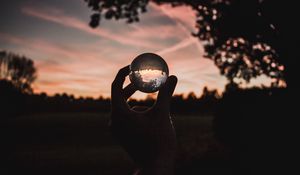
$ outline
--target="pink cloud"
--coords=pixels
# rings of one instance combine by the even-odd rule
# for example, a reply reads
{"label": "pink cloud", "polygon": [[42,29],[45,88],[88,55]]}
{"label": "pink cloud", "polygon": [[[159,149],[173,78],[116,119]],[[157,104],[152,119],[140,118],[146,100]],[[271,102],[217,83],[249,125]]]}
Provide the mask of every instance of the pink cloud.
{"label": "pink cloud", "polygon": [[131,45],[137,47],[157,48],[157,45],[154,44],[150,42],[148,42],[144,40],[137,41],[136,39],[132,39],[129,37],[123,37],[122,35],[118,35],[114,33],[112,33],[102,28],[99,28],[93,29],[87,25],[87,23],[80,20],[74,17],[68,16],[66,15],[62,12],[56,9],[49,8],[42,10],[30,7],[22,7],[22,12],[27,15],[39,18],[48,21],[53,22],[58,24],[76,29],[87,33],[101,37],[118,42],[119,43],[126,45]]}
{"label": "pink cloud", "polygon": [[[175,44],[170,47],[164,49],[157,52],[157,54],[162,55],[163,55],[177,51],[180,49],[182,49],[193,44],[196,44],[197,45],[199,41],[198,39],[189,37],[190,38],[187,38]],[[203,53],[204,51],[202,46],[201,51],[199,48],[200,53]]]}
{"label": "pink cloud", "polygon": [[173,20],[179,28],[181,30],[187,34],[187,35],[191,35],[192,29],[196,28],[195,27],[196,14],[195,13],[192,9],[186,6],[181,6],[174,8],[169,5],[156,5],[152,3],[150,3],[151,8],[156,9],[154,10],[159,11],[162,13],[166,16]]}
{"label": "pink cloud", "polygon": [[[169,48],[165,49],[161,51],[160,52],[173,51],[177,51],[175,50],[180,49],[189,45],[190,44],[195,44],[197,49],[202,53],[204,52],[203,46],[199,40],[192,36],[191,34],[195,26],[196,15],[194,11],[189,7],[185,6],[181,6],[174,8],[169,5],[161,5],[159,6],[152,3],[150,3],[151,8],[156,9],[154,10],[159,11],[169,18],[175,22],[177,27],[181,32],[185,34],[185,38],[189,38],[177,43]],[[187,41],[188,42],[190,43],[188,45]],[[197,40],[197,42],[193,42],[196,41]]]}
{"label": "pink cloud", "polygon": [[[54,43],[48,42],[42,39],[30,39],[22,37],[15,36],[5,33],[0,33],[0,38],[5,41],[11,43],[15,44],[35,50],[35,52],[40,52],[44,54],[46,56],[53,56],[57,58],[52,58],[52,61],[55,60],[62,62],[62,57],[64,60],[68,59],[72,59],[72,61],[77,60],[82,61],[82,57],[83,59],[84,57],[85,61],[100,61],[102,65],[110,65],[114,61],[100,58],[97,55],[100,53],[97,51],[89,51],[91,50],[73,48],[69,46],[61,45]],[[35,60],[38,61],[42,61],[39,59]],[[46,64],[48,64],[47,61]]]}
{"label": "pink cloud", "polygon": [[181,39],[186,38],[186,34],[178,29],[176,26],[172,25],[165,25],[149,26],[145,26],[137,24],[132,24],[131,26],[134,30],[135,31],[128,32],[125,34],[129,36],[127,37],[132,37],[144,39],[148,39],[155,38],[163,40],[166,39],[172,39],[176,38],[177,39]]}
{"label": "pink cloud", "polygon": [[186,28],[190,30],[192,30],[195,28],[196,18],[196,12],[191,9],[193,8],[186,6],[181,6],[175,7],[175,8],[169,5],[162,5],[158,7],[162,12],[174,20],[178,21],[179,22]]}

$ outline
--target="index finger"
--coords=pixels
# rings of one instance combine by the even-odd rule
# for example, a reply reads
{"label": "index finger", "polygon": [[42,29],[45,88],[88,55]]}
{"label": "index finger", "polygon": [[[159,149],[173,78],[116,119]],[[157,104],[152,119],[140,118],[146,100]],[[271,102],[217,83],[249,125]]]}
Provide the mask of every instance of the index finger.
{"label": "index finger", "polygon": [[174,92],[177,82],[178,81],[176,76],[172,75],[167,79],[167,80],[165,84],[163,86],[159,91],[156,103],[155,102],[154,108],[164,111],[169,112],[170,104],[173,92]]}

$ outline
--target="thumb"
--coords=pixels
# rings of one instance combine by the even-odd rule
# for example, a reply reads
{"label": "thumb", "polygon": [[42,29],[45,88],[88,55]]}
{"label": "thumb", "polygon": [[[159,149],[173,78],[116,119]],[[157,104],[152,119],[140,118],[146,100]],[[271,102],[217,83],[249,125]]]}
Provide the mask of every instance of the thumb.
{"label": "thumb", "polygon": [[169,76],[166,82],[163,86],[159,91],[156,103],[154,106],[154,108],[168,112],[169,112],[170,104],[172,95],[175,89],[177,82],[177,77],[173,75],[171,76]]}

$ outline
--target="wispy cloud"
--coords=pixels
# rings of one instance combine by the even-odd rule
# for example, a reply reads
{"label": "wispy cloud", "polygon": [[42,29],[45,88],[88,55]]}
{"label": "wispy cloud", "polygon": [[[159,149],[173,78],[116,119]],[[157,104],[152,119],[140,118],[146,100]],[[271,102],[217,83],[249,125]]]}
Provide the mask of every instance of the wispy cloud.
{"label": "wispy cloud", "polygon": [[[48,65],[50,60],[53,63],[70,63],[70,61],[75,62],[73,61],[77,60],[81,62],[83,57],[85,61],[94,61],[98,62],[100,61],[102,65],[110,65],[115,61],[111,60],[103,59],[99,58],[99,54],[97,51],[93,51],[82,49],[72,48],[71,46],[54,43],[52,43],[43,39],[29,38],[17,36],[6,33],[1,33],[0,31],[0,38],[6,42],[19,45],[25,48],[29,48],[30,49],[35,50],[35,52],[40,52],[44,54],[46,56],[54,56],[50,59],[45,59],[45,60]],[[39,59],[35,61],[43,61],[43,58],[39,58]]]}
{"label": "wispy cloud", "polygon": [[202,45],[201,45],[200,41],[191,35],[193,29],[195,25],[195,21],[196,17],[195,16],[195,12],[190,9],[191,8],[185,7],[177,7],[175,10],[174,8],[167,5],[163,5],[159,6],[152,3],[151,2],[151,7],[158,11],[160,11],[175,22],[177,26],[181,31],[181,32],[185,34],[185,39],[180,42],[179,42],[174,45],[159,52],[165,54],[168,52],[173,52],[177,50],[187,46],[191,44],[195,44],[197,49],[198,49],[202,54],[204,50]]}
{"label": "wispy cloud", "polygon": [[24,6],[21,10],[24,14],[31,16],[48,21],[79,30],[96,36],[115,41],[122,44],[127,45],[131,45],[137,47],[157,48],[157,45],[154,44],[150,42],[144,40],[140,40],[140,41],[133,39],[128,38],[130,37],[123,37],[122,35],[118,35],[102,28],[99,28],[93,29],[88,26],[87,23],[80,20],[74,17],[64,14],[64,12],[57,9],[50,8],[46,8],[42,10],[37,8],[29,7]]}
{"label": "wispy cloud", "polygon": [[130,37],[145,39],[149,39],[154,38],[163,40],[168,39],[181,39],[186,38],[186,34],[179,30],[178,29],[176,26],[168,24],[163,25],[149,26],[145,26],[138,24],[131,24],[131,27],[135,30],[126,33],[127,36]]}
{"label": "wispy cloud", "polygon": [[[177,50],[182,49],[193,44],[197,44],[197,42],[200,42],[195,38],[189,38],[191,37],[188,38],[183,40],[177,43],[170,47],[164,49],[157,52],[160,55],[164,55],[172,52],[179,51]],[[200,56],[201,51],[199,54]]]}

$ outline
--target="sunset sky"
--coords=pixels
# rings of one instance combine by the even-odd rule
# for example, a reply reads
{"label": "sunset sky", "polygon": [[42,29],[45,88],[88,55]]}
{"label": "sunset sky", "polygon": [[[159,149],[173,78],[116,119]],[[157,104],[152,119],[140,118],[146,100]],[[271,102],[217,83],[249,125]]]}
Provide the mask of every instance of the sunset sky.
{"label": "sunset sky", "polygon": [[[38,70],[38,78],[34,84],[35,92],[46,92],[50,94],[66,92],[78,96],[86,96],[97,97],[101,96],[110,97],[110,86],[118,69],[129,64],[138,55],[144,52],[154,52],[163,57],[169,65],[170,74],[176,75],[179,80],[175,93],[186,93],[193,91],[199,96],[204,86],[222,91],[227,81],[220,73],[211,60],[203,58],[204,51],[201,42],[190,35],[194,28],[195,16],[193,11],[187,7],[172,8],[168,6],[158,6],[151,3],[148,7],[148,13],[141,14],[141,22],[133,24],[127,24],[123,21],[108,21],[102,20],[100,27],[93,29],[88,26],[91,11],[87,7],[83,0],[10,0],[1,4],[0,9],[1,20],[0,31],[0,50],[5,50],[24,55],[33,59]],[[263,83],[268,84],[269,80],[264,77],[252,83],[257,85]],[[143,93],[138,93],[133,97],[143,97]]]}

